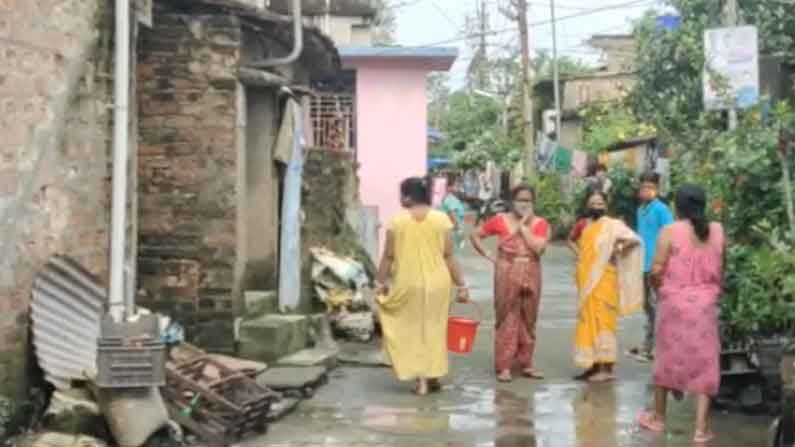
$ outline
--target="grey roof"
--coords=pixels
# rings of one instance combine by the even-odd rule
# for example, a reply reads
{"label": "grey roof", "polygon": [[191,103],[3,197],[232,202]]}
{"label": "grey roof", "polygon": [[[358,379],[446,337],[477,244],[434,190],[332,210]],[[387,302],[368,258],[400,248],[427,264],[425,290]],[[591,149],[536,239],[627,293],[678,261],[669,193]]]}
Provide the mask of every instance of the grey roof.
{"label": "grey roof", "polygon": [[452,67],[459,53],[457,48],[451,47],[343,47],[338,50],[344,66],[347,63],[354,66],[361,63],[373,62],[390,64],[394,66],[411,65],[419,65],[430,71],[447,71]]}
{"label": "grey roof", "polygon": [[452,59],[458,58],[459,50],[455,47],[396,47],[343,47],[339,48],[340,55],[344,58],[429,58]]}

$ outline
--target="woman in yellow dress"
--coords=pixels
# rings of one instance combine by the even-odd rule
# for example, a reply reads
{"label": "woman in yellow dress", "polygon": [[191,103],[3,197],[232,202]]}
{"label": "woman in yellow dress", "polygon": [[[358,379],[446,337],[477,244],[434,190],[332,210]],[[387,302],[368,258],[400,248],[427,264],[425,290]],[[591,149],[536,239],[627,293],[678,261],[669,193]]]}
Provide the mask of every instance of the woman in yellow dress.
{"label": "woman in yellow dress", "polygon": [[579,294],[578,319],[575,336],[575,364],[586,371],[577,378],[597,382],[607,382],[615,379],[613,367],[617,359],[618,348],[616,334],[618,316],[631,314],[640,310],[643,302],[642,253],[638,236],[623,222],[606,216],[607,202],[605,194],[600,191],[590,193],[586,203],[588,221],[578,240],[576,253],[577,257],[576,278]]}
{"label": "woman in yellow dress", "polygon": [[430,207],[430,197],[426,180],[419,178],[410,178],[403,181],[400,186],[401,202],[404,210],[395,216],[388,226],[384,251],[377,277],[379,317],[382,328],[384,349],[399,380],[404,381],[416,380],[414,393],[424,395],[441,389],[439,379],[448,375],[447,329],[450,301],[455,283],[458,301],[468,301],[468,293],[453,255],[452,222],[447,215]]}

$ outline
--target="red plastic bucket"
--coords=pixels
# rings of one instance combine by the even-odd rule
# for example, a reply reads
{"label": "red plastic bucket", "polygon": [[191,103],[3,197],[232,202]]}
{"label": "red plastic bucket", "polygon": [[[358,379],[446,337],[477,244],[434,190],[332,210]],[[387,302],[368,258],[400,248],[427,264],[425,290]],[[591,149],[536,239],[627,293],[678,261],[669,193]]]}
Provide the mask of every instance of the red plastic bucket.
{"label": "red plastic bucket", "polygon": [[478,327],[482,318],[482,311],[476,303],[469,301],[478,311],[479,316],[478,320],[473,320],[468,318],[457,316],[450,316],[448,319],[448,349],[450,352],[464,354],[471,352],[474,344]]}

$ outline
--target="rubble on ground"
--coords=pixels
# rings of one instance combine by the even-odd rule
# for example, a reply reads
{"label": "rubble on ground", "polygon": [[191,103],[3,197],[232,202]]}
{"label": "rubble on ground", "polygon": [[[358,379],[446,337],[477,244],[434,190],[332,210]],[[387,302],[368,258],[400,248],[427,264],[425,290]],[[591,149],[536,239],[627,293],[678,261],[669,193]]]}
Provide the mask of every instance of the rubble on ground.
{"label": "rubble on ground", "polygon": [[55,432],[46,432],[26,437],[18,441],[15,445],[25,445],[31,447],[106,447],[109,445],[102,440],[88,436],[76,434],[70,434]]}
{"label": "rubble on ground", "polygon": [[317,247],[310,250],[313,258],[312,279],[317,297],[325,304],[333,332],[345,339],[363,342],[371,341],[375,333],[375,320],[372,307],[368,301],[371,279],[363,265],[357,261],[350,258],[340,256],[325,248]]}
{"label": "rubble on ground", "polygon": [[279,367],[268,370],[256,378],[257,383],[283,393],[287,396],[309,397],[313,396],[316,390],[328,381],[328,373],[326,367]]}
{"label": "rubble on ground", "polygon": [[[53,447],[78,445],[87,447],[156,445],[181,445],[195,441],[209,447],[228,445],[265,432],[268,424],[292,412],[303,399],[309,398],[328,381],[328,371],[336,366],[339,348],[332,334],[357,342],[369,341],[375,333],[370,272],[360,263],[322,248],[312,249],[314,266],[312,278],[319,298],[325,303],[328,312],[311,315],[282,315],[268,312],[277,300],[272,292],[246,293],[246,309],[263,313],[235,321],[236,356],[209,353],[184,341],[186,332],[176,320],[141,308],[120,323],[105,314],[105,291],[77,262],[58,256],[45,267],[34,288],[32,329],[37,359],[47,381],[55,388],[40,422],[41,432],[25,437],[26,445]],[[264,352],[272,344],[277,351]]]}

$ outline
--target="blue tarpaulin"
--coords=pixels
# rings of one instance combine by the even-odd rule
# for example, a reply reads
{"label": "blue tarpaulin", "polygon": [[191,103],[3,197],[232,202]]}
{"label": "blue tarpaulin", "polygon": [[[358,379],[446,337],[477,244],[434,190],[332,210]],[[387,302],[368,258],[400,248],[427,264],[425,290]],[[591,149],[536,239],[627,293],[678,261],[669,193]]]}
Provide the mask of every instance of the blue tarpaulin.
{"label": "blue tarpaulin", "polygon": [[452,163],[449,159],[441,158],[428,158],[428,170],[432,170],[448,166]]}
{"label": "blue tarpaulin", "polygon": [[429,127],[428,129],[427,127],[427,136],[428,140],[432,143],[438,143],[446,139],[446,135],[440,131]]}

